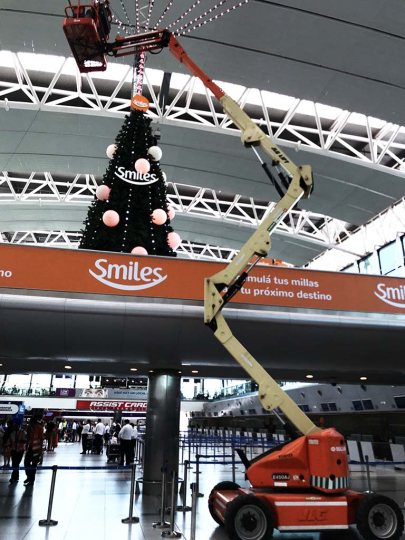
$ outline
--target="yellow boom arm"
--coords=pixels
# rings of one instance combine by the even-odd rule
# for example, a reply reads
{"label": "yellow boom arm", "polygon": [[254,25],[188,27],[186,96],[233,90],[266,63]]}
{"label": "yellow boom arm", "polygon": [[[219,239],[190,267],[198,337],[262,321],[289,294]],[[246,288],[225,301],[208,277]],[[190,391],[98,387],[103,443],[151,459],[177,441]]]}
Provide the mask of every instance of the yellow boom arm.
{"label": "yellow boom arm", "polygon": [[[271,246],[270,236],[276,225],[285,215],[302,197],[307,198],[312,190],[312,175],[310,166],[296,166],[285,155],[229,96],[225,95],[220,99],[225,112],[240,129],[242,141],[247,145],[260,145],[266,153],[270,155],[273,163],[283,168],[290,179],[289,187],[282,198],[262,222],[256,231],[247,241],[226,268],[205,280],[204,321],[213,330],[215,336],[241,366],[259,386],[258,395],[264,409],[269,411],[279,408],[296,428],[303,434],[309,434],[320,430],[281,388],[259,363],[233,335],[221,312],[224,306],[243,285],[250,271],[262,256],[266,256]],[[252,256],[257,258],[252,263]]]}

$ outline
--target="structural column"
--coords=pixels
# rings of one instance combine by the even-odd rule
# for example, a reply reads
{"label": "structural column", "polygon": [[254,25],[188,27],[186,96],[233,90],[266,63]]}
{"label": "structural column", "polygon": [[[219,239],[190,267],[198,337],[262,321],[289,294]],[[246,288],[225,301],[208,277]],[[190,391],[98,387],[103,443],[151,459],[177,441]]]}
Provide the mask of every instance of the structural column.
{"label": "structural column", "polygon": [[161,470],[164,466],[168,473],[168,480],[171,471],[178,472],[179,448],[179,441],[180,397],[180,383],[181,377],[177,370],[157,370],[149,375],[148,398],[146,421],[144,466],[143,485],[143,494],[160,494],[161,487],[159,483],[162,476]]}

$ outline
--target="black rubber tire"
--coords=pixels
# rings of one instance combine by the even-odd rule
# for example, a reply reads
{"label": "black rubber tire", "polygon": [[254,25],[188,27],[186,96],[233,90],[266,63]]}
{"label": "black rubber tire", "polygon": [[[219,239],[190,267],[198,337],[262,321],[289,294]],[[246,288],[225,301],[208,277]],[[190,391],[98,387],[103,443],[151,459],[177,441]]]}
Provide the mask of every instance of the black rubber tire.
{"label": "black rubber tire", "polygon": [[273,537],[274,523],[272,512],[265,502],[253,495],[240,495],[228,504],[225,514],[225,527],[229,536],[233,540],[269,540]]}
{"label": "black rubber tire", "polygon": [[213,507],[213,496],[215,491],[220,491],[235,490],[239,489],[240,486],[236,483],[229,481],[223,481],[214,486],[210,493],[208,500],[208,508],[211,516],[218,525],[223,526],[224,524],[218,517],[215,513]]}
{"label": "black rubber tire", "polygon": [[357,512],[356,521],[357,528],[362,537],[366,540],[380,540],[384,539],[397,540],[402,536],[404,528],[404,518],[401,510],[395,501],[383,495],[373,494],[368,494],[360,501]]}

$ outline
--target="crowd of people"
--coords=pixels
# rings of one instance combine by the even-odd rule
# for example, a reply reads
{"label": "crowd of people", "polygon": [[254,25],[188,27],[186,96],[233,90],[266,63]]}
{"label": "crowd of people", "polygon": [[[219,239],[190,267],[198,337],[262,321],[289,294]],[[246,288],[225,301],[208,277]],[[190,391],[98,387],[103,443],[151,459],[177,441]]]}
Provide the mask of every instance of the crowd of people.
{"label": "crowd of people", "polygon": [[81,455],[88,454],[102,454],[104,446],[114,447],[117,451],[117,457],[121,465],[131,465],[134,461],[136,440],[138,436],[138,431],[135,424],[126,419],[122,425],[118,422],[109,423],[98,420],[71,421],[64,419],[51,419],[44,423],[42,415],[33,415],[27,423],[20,418],[10,419],[4,424],[0,424],[0,451],[3,455],[3,467],[13,467],[9,483],[14,484],[19,481],[19,467],[24,457],[24,466],[26,475],[25,486],[30,486],[34,485],[37,466],[42,462],[43,452],[54,452],[60,442],[80,443]]}
{"label": "crowd of people", "polygon": [[44,434],[44,427],[41,415],[33,415],[26,427],[20,419],[10,420],[0,429],[1,437],[1,445],[5,467],[13,467],[9,483],[14,484],[19,481],[19,468],[24,456],[24,465],[26,477],[24,484],[26,487],[34,485],[37,467],[42,457]]}
{"label": "crowd of people", "polygon": [[126,419],[122,425],[118,422],[113,422],[111,426],[108,424],[103,424],[99,418],[96,423],[92,423],[90,420],[84,421],[82,428],[81,435],[82,450],[81,454],[92,453],[100,454],[102,452],[103,444],[113,446],[119,445],[120,457],[120,465],[128,465],[134,463],[135,445],[136,440],[138,437],[138,431],[135,424]]}

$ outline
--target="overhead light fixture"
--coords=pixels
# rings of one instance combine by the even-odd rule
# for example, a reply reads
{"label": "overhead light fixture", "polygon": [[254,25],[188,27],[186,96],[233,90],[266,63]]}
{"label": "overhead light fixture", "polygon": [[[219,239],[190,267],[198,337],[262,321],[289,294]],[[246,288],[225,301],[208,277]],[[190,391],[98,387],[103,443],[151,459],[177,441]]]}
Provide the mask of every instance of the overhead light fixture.
{"label": "overhead light fixture", "polygon": [[130,368],[130,371],[138,371],[138,369],[136,368]]}
{"label": "overhead light fixture", "polygon": [[307,374],[305,377],[308,379],[313,379],[314,376],[311,374]]}
{"label": "overhead light fixture", "polygon": [[367,380],[367,376],[362,376],[361,375],[360,380],[365,381]]}
{"label": "overhead light fixture", "polygon": [[4,366],[2,365],[4,364],[0,363],[0,367]]}
{"label": "overhead light fixture", "polygon": [[149,373],[154,373],[154,370],[149,370]]}
{"label": "overhead light fixture", "polygon": [[64,368],[68,370],[73,368],[71,367],[73,366],[68,365],[65,365]]}
{"label": "overhead light fixture", "polygon": [[191,372],[195,374],[199,373],[198,372],[198,370],[192,370]]}
{"label": "overhead light fixture", "polygon": [[179,370],[178,373],[181,374],[183,372]]}

